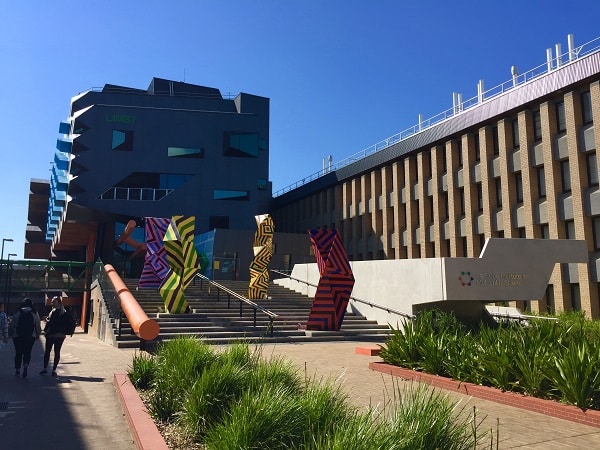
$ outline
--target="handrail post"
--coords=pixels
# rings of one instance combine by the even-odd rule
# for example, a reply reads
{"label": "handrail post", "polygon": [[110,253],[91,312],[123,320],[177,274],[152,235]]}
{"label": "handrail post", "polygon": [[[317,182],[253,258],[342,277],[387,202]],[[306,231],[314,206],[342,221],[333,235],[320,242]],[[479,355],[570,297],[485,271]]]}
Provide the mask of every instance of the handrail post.
{"label": "handrail post", "polygon": [[256,323],[257,311],[255,307],[254,309],[253,317],[254,321],[253,319],[253,325],[255,329],[256,327]]}
{"label": "handrail post", "polygon": [[240,305],[239,312],[239,316],[242,317],[242,301],[240,301],[239,304]]}
{"label": "handrail post", "polygon": [[118,337],[121,337],[122,329],[122,323],[123,317],[124,315],[122,310],[119,311],[119,316],[118,333]]}
{"label": "handrail post", "polygon": [[227,306],[229,310],[230,308],[230,304],[231,296],[232,295],[228,294],[227,299]]}

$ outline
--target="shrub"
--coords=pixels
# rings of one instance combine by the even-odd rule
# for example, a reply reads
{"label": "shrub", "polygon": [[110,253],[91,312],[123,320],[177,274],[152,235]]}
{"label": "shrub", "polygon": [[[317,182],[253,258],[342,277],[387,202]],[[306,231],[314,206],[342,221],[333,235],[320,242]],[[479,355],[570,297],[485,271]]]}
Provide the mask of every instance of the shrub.
{"label": "shrub", "polygon": [[131,367],[128,371],[128,375],[130,380],[136,389],[141,390],[149,390],[154,380],[157,368],[157,364],[156,360],[152,355],[145,353],[136,353],[134,355]]}

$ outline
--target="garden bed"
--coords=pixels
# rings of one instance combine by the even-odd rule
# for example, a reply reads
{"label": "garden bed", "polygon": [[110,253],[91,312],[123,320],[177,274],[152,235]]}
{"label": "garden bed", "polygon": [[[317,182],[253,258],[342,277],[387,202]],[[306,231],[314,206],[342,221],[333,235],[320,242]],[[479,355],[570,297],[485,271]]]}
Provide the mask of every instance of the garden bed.
{"label": "garden bed", "polygon": [[435,387],[511,406],[594,427],[600,428],[600,411],[588,409],[583,410],[575,406],[563,404],[553,400],[542,399],[511,392],[504,392],[495,388],[457,381],[450,378],[443,377],[396,366],[381,362],[371,362],[368,367],[372,370],[409,380],[425,383]]}

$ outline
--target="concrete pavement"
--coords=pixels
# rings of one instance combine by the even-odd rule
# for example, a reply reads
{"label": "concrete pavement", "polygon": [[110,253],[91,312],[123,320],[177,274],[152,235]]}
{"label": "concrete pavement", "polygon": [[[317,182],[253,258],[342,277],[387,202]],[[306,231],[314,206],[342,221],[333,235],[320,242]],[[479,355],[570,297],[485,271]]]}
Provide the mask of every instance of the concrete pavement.
{"label": "concrete pavement", "polygon": [[[34,345],[29,378],[15,377],[13,367],[14,349],[11,342],[0,354],[0,448],[32,449],[42,447],[66,450],[133,450],[135,446],[113,383],[114,373],[125,373],[130,366],[135,350],[115,348],[81,332],[77,332],[73,337],[68,337],[63,347],[57,378],[37,374],[42,368],[43,338]],[[263,357],[284,356],[296,364],[300,371],[307,377],[332,378],[341,383],[351,402],[360,409],[383,404],[393,396],[394,389],[401,388],[407,382],[369,369],[368,362],[379,361],[380,357],[360,355],[355,352],[358,342],[332,342],[327,343],[270,344],[261,346]],[[548,450],[600,448],[600,429],[587,426],[451,392],[446,393],[469,411],[476,407],[484,429],[496,431],[499,420],[500,449],[525,449]]]}

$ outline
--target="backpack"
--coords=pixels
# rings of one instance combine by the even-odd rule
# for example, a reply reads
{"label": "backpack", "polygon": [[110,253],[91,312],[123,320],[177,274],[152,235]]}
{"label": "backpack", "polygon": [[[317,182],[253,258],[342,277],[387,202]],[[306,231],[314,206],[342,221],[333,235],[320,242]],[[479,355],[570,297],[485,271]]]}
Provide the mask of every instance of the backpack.
{"label": "backpack", "polygon": [[73,335],[75,330],[76,326],[75,320],[70,312],[65,310],[65,312],[61,315],[60,320],[61,318],[61,324],[62,332],[66,335]]}
{"label": "backpack", "polygon": [[34,321],[33,312],[30,310],[20,310],[20,313],[18,323],[16,329],[18,337],[32,337],[34,329]]}

